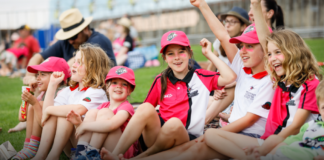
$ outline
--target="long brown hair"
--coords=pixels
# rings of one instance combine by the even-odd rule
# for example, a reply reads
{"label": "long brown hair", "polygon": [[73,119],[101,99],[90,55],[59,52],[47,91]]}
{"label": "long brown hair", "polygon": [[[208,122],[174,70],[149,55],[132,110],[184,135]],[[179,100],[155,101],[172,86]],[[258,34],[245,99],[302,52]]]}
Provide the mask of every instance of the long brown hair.
{"label": "long brown hair", "polygon": [[268,50],[268,43],[271,42],[279,48],[283,54],[285,58],[282,64],[283,68],[285,71],[285,75],[279,77],[273,69],[271,69],[271,65],[266,55],[266,68],[270,74],[271,78],[274,82],[274,87],[276,87],[279,82],[288,82],[296,87],[300,87],[306,80],[313,80],[317,76],[321,81],[322,77],[316,60],[314,56],[309,48],[304,41],[299,35],[292,31],[288,30],[281,30],[275,31],[267,38],[266,46],[266,50]]}
{"label": "long brown hair", "polygon": [[[171,75],[172,69],[168,66],[165,70],[161,72],[161,90],[160,101],[162,101],[164,97],[164,95],[167,89],[167,79],[169,75],[170,73]],[[185,48],[183,49],[187,51],[187,52],[191,58],[192,60],[193,56],[193,53],[190,47],[188,46],[182,46]],[[191,61],[188,65],[188,69],[191,70],[193,67],[193,61]],[[163,52],[163,59],[165,56],[165,52],[167,48],[166,46]]]}
{"label": "long brown hair", "polygon": [[[81,65],[85,65],[86,70],[86,74],[82,81],[82,82],[85,87],[100,88],[104,89],[105,83],[105,78],[109,70],[112,63],[111,61],[106,54],[100,47],[87,43],[82,45],[78,48],[81,54]],[[71,87],[75,87],[77,83],[77,82],[71,80],[69,84],[70,84]]]}

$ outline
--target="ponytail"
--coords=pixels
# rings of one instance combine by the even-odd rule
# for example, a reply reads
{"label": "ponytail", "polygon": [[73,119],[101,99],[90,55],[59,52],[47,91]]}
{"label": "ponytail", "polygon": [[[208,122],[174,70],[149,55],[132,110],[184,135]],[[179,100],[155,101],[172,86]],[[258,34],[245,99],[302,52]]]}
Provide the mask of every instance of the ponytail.
{"label": "ponytail", "polygon": [[272,26],[274,22],[276,22],[275,29],[284,29],[284,17],[282,8],[277,4],[276,0],[264,0],[266,9],[267,9],[267,12],[271,10],[275,11],[274,12],[274,14],[271,18],[271,27],[274,28],[273,26]]}
{"label": "ponytail", "polygon": [[[168,66],[163,72],[162,70],[161,77],[161,88],[160,101],[162,101],[164,97],[165,93],[167,89],[167,83],[168,83],[167,79],[169,75],[170,73],[171,75],[172,69]],[[193,53],[190,47],[188,46],[186,46],[185,49],[188,53],[191,58],[193,58]],[[193,69],[194,62],[192,61],[194,60],[189,60],[188,67],[189,70]],[[166,46],[163,52],[163,55],[165,55],[165,51],[167,47]]]}

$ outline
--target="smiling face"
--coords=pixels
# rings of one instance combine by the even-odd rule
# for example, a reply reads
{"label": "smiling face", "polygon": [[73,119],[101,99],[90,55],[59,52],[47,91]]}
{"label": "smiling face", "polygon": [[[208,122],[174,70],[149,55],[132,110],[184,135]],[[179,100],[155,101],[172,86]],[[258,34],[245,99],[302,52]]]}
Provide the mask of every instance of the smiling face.
{"label": "smiling face", "polygon": [[285,71],[282,65],[285,59],[284,55],[280,49],[273,43],[270,40],[268,43],[268,61],[270,68],[275,71],[278,77],[285,75]]}
{"label": "smiling face", "polygon": [[37,76],[36,74],[36,79],[39,91],[46,91],[48,86],[48,82],[49,83],[52,72],[46,72],[38,71]]}
{"label": "smiling face", "polygon": [[128,97],[131,93],[130,87],[131,88],[130,84],[126,81],[122,79],[118,78],[113,78],[115,79],[109,80],[111,81],[107,83],[110,83],[109,88],[108,86],[107,91],[109,94],[109,99],[115,101],[123,101],[127,99],[127,95]]}
{"label": "smiling face", "polygon": [[242,43],[242,47],[240,51],[240,55],[242,60],[245,67],[252,68],[259,67],[257,66],[263,65],[263,57],[264,57],[261,45],[259,44],[252,44]]}
{"label": "smiling face", "polygon": [[167,47],[163,55],[164,60],[168,63],[168,65],[172,70],[175,76],[177,77],[177,75],[181,76],[186,75],[189,70],[188,67],[189,59],[191,58],[188,52],[184,46],[176,45],[172,44],[168,46]]}
{"label": "smiling face", "polygon": [[71,73],[72,73],[71,80],[75,81],[76,82],[82,82],[82,80],[85,76],[86,74],[86,68],[84,62],[81,58],[81,53],[79,50],[76,54],[73,65],[72,64]]}

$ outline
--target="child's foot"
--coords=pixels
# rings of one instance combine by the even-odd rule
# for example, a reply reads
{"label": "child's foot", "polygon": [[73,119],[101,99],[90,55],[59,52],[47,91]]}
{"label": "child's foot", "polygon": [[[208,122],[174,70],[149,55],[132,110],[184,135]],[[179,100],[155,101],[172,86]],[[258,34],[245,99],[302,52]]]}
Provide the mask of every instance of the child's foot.
{"label": "child's foot", "polygon": [[80,125],[82,123],[81,116],[77,113],[75,113],[72,109],[67,115],[66,117],[67,121],[68,121],[75,125]]}
{"label": "child's foot", "polygon": [[102,148],[100,152],[101,159],[104,160],[118,160],[121,158],[119,157],[114,155],[110,152],[104,148]]}
{"label": "child's foot", "polygon": [[20,122],[13,128],[9,129],[8,133],[10,133],[20,131],[26,129],[26,122]]}
{"label": "child's foot", "polygon": [[246,154],[246,158],[243,160],[260,160],[260,158],[259,154],[255,154],[255,151],[259,152],[258,151],[257,147],[248,147],[244,149],[244,150]]}

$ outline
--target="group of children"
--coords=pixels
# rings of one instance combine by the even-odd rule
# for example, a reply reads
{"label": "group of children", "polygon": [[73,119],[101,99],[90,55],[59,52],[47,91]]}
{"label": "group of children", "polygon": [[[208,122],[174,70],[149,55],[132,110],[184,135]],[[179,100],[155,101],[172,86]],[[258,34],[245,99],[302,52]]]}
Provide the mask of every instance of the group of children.
{"label": "group of children", "polygon": [[[324,115],[324,82],[320,82],[322,76],[312,53],[300,36],[289,30],[272,31],[262,15],[261,0],[251,0],[251,9],[254,15],[254,23],[246,28],[241,36],[230,38],[222,23],[215,17],[205,0],[190,0],[193,6],[199,8],[213,32],[220,42],[229,60],[229,66],[210,51],[212,44],[206,39],[201,39],[202,53],[219,71],[215,72],[199,69],[193,69],[189,60],[193,55],[188,38],[183,31],[169,31],[162,36],[160,52],[168,67],[156,77],[143,104],[135,111],[127,99],[136,87],[134,73],[131,69],[121,66],[110,68],[112,63],[101,48],[88,44],[82,45],[76,53],[74,65],[70,69],[64,59],[53,57],[48,58],[40,65],[28,66],[27,71],[37,74],[37,82],[30,85],[32,92],[37,88],[42,93],[36,98],[27,91],[23,92],[22,99],[28,102],[27,129],[24,147],[13,159],[58,159],[63,150],[68,154],[71,148],[77,148],[71,159],[122,159],[127,158],[148,159],[224,159],[228,158],[241,159],[302,159],[323,158],[324,154],[323,147],[324,125],[319,114]],[[203,133],[210,91],[219,90],[236,81],[234,105],[228,124],[220,129],[209,129]],[[159,104],[159,113],[154,109]],[[240,43],[239,49],[235,44]]]}

